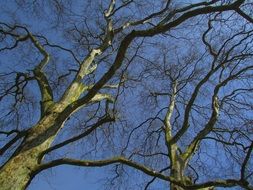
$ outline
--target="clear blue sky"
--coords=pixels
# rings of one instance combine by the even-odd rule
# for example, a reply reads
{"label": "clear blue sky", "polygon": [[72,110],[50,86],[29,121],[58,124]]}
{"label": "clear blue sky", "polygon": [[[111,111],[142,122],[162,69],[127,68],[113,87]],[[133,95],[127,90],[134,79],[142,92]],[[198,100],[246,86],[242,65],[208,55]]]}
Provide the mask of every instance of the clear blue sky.
{"label": "clear blue sky", "polygon": [[[105,189],[104,183],[106,183],[106,178],[109,172],[107,169],[109,168],[80,168],[69,166],[61,166],[41,173],[35,177],[28,189],[31,190],[96,190]],[[29,24],[31,26],[31,30],[34,31],[38,30],[42,28],[46,28],[43,22],[35,21],[26,16],[24,16],[22,12],[20,12],[18,7],[13,4],[14,0],[3,0],[0,3],[0,7],[4,8],[8,13],[8,10],[13,10],[11,11],[17,10],[17,19],[23,23]],[[0,20],[9,21],[13,20],[4,13],[0,16]],[[54,34],[49,32],[46,36],[50,39],[54,39],[54,43],[58,41]],[[154,187],[155,185],[151,188],[152,190],[159,189],[163,189],[160,187]],[[222,189],[221,187],[217,189]],[[69,44],[65,44],[66,46]]]}
{"label": "clear blue sky", "polygon": [[87,169],[68,166],[60,166],[62,167],[57,167],[50,171],[43,172],[36,177],[32,182],[33,183],[29,186],[28,190],[98,190],[103,189],[103,183],[101,183],[101,178],[103,175],[103,169],[99,168],[95,168]]}

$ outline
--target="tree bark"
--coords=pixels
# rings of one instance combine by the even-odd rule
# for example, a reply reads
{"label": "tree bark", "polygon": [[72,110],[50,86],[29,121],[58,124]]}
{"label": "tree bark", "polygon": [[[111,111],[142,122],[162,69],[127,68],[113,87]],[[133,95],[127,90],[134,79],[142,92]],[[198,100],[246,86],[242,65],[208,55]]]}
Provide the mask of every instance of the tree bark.
{"label": "tree bark", "polygon": [[[194,182],[189,176],[185,175],[185,171],[187,167],[188,161],[188,159],[184,159],[183,155],[178,153],[178,149],[176,144],[174,144],[170,146],[170,153],[171,169],[170,176],[176,180],[177,181],[179,181],[186,186],[193,185],[194,185]],[[170,190],[189,190],[182,187],[173,183],[170,183]],[[198,190],[212,190],[215,188],[211,187],[206,187],[208,188],[201,188]]]}
{"label": "tree bark", "polygon": [[[178,181],[180,181],[185,185],[194,185],[194,183],[190,177],[185,175],[185,170],[187,163],[183,161],[183,159],[179,156],[181,155],[178,155],[174,158],[176,158],[173,163],[172,167],[171,168],[171,177],[172,177]],[[171,183],[170,184],[170,190],[189,190],[175,184]],[[214,190],[214,187],[207,187],[205,188],[200,188],[197,190]]]}
{"label": "tree bark", "polygon": [[29,184],[37,167],[39,166],[38,161],[38,156],[40,152],[40,148],[36,147],[36,148],[20,153],[13,157],[1,168],[0,173],[0,184],[1,190],[24,190]]}
{"label": "tree bark", "polygon": [[61,114],[54,112],[42,118],[38,123],[38,124],[33,127],[27,131],[27,134],[23,141],[12,156],[0,169],[0,190],[24,190],[28,186],[32,179],[36,174],[39,169],[40,165],[41,155],[45,150],[49,148],[54,139],[54,138],[65,120],[61,118],[57,117]]}
{"label": "tree bark", "polygon": [[[186,183],[187,185],[186,176],[184,176],[185,164],[181,158],[175,153],[173,159],[171,169],[171,175],[169,175],[175,179],[175,180],[183,182],[186,186]],[[181,187],[172,183],[170,185],[170,189],[173,190],[183,190],[185,189]],[[189,183],[188,184],[189,186]]]}

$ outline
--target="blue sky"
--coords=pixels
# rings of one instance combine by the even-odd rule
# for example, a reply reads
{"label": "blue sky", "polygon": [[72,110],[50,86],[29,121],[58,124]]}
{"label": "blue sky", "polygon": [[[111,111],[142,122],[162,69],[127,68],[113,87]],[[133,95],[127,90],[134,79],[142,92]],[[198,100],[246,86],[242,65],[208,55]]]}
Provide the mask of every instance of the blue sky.
{"label": "blue sky", "polygon": [[[67,166],[60,166],[48,171],[45,171],[35,177],[28,189],[31,190],[81,190],[85,189],[90,190],[105,189],[106,178],[111,174],[108,169],[110,167],[102,168],[81,168],[79,169],[75,167]],[[47,29],[47,23],[41,22],[37,19],[31,21],[30,17],[29,17],[24,13],[19,11],[18,7],[14,6],[13,1],[3,0],[5,1],[0,2],[0,6],[4,4],[4,9],[9,10],[16,10],[17,20],[21,22],[29,25],[32,31],[42,31],[44,30],[48,32],[47,35],[48,39],[54,41],[55,43],[64,41],[64,47],[68,46],[67,42],[63,38],[59,39],[54,36],[58,35],[58,34]],[[137,120],[140,116],[134,111],[138,111],[138,113],[141,113],[141,110],[134,110],[134,103],[135,105],[139,102],[132,101],[133,107],[128,114],[133,116]],[[6,16],[7,14],[0,15],[0,19],[12,22],[13,18]],[[124,97],[126,98],[126,102],[131,100],[131,95],[137,95],[129,92],[132,90],[126,91],[130,93],[129,97]],[[155,184],[151,189],[153,190],[162,188]],[[6,69],[5,65],[0,65],[0,68]],[[138,122],[134,121],[133,123],[135,124]],[[135,180],[133,174],[133,181]],[[57,54],[61,56],[61,53]],[[221,187],[217,189],[222,189]]]}
{"label": "blue sky", "polygon": [[101,177],[102,177],[101,173],[103,173],[103,169],[99,168],[93,168],[89,169],[79,168],[68,166],[62,166],[52,169],[54,170],[48,171],[42,172],[42,173],[35,177],[31,184],[28,188],[28,190],[85,190],[83,189],[90,190],[97,190],[102,189],[103,184],[101,182]]}

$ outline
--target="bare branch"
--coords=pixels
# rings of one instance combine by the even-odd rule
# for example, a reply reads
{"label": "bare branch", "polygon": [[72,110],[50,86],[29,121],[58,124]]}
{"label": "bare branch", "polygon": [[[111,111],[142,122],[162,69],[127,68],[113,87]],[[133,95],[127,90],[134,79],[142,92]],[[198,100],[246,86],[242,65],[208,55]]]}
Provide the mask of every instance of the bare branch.
{"label": "bare branch", "polygon": [[245,174],[246,168],[252,152],[253,148],[253,142],[252,140],[250,147],[249,145],[249,150],[248,150],[244,160],[243,161],[241,169],[241,180],[247,180],[245,178]]}

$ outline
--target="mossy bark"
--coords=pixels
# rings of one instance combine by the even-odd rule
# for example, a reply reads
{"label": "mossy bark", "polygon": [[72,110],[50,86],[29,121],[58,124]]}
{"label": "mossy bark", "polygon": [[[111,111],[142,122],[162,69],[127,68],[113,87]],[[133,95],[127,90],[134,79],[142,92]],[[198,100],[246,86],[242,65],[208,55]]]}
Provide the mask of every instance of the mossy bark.
{"label": "mossy bark", "polygon": [[[178,156],[177,149],[176,145],[172,145],[171,148],[171,172],[170,176],[177,180],[177,181],[184,182],[182,183],[187,184],[186,179],[185,181],[186,177],[185,175],[184,177],[185,165],[186,164],[181,158],[179,154]],[[183,190],[185,189],[181,187],[172,183],[170,185],[170,189],[173,190]]]}
{"label": "mossy bark", "polygon": [[61,127],[64,121],[58,118],[59,114],[55,113],[51,113],[40,120],[40,122],[28,131],[26,136],[21,144],[17,149],[10,159],[0,168],[0,190],[24,190],[28,186],[32,179],[39,169],[40,165],[41,155],[42,152],[49,148],[54,139],[54,138],[58,131]]}
{"label": "mossy bark", "polygon": [[40,152],[38,148],[36,148],[31,150],[18,154],[12,158],[1,168],[0,173],[0,189],[3,190],[24,190],[28,186],[30,182],[33,177],[33,173],[35,172],[38,167],[38,153]]}
{"label": "mossy bark", "polygon": [[[178,153],[177,146],[176,144],[169,146],[171,147],[170,151],[171,159],[171,169],[170,176],[174,178],[177,181],[179,181],[186,186],[193,185],[194,185],[194,181],[188,176],[185,173],[187,167],[188,161],[188,159],[185,159],[184,155]],[[178,185],[171,183],[170,184],[170,190],[189,190],[189,188],[184,188]],[[206,188],[201,188],[198,190],[214,190],[214,187],[208,187]]]}

